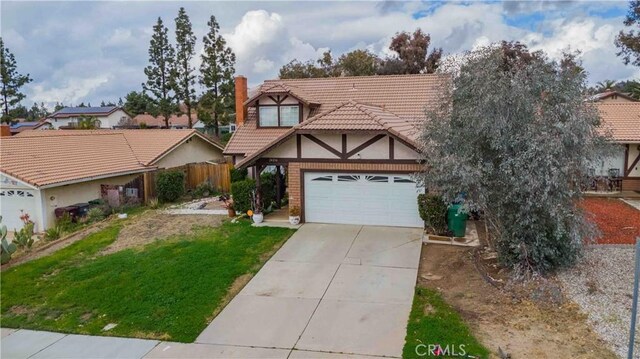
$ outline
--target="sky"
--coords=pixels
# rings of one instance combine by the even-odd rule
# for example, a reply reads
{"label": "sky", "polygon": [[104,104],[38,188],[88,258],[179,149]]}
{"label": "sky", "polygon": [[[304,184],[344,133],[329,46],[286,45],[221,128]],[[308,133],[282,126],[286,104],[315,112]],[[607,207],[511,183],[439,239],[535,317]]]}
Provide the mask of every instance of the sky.
{"label": "sky", "polygon": [[191,19],[197,39],[194,65],[199,66],[202,41],[210,15],[215,15],[220,24],[223,35],[237,56],[236,73],[247,77],[251,87],[266,79],[276,78],[280,67],[292,60],[314,60],[329,48],[335,56],[362,47],[382,56],[389,55],[388,45],[392,36],[399,31],[412,31],[419,28],[432,35],[432,46],[441,47],[448,56],[502,40],[518,40],[535,49],[543,50],[552,58],[558,58],[564,50],[579,51],[591,85],[606,79],[623,80],[640,79],[640,68],[625,65],[616,55],[615,36],[622,28],[629,2],[613,1],[509,1],[474,1],[456,2],[434,1],[410,2],[336,1],[332,2],[306,1],[291,2],[281,1],[246,2],[242,1],[171,2],[167,1],[84,1],[52,1],[42,2],[1,0],[0,5],[0,33],[6,45],[16,57],[19,73],[29,73],[34,80],[23,88],[27,98],[21,103],[29,108],[33,102],[43,102],[51,108],[57,101],[66,104],[114,102],[133,90],[140,91],[145,78],[143,70],[148,63],[148,48],[153,25],[160,16],[174,37],[174,20],[180,6],[184,6]]}

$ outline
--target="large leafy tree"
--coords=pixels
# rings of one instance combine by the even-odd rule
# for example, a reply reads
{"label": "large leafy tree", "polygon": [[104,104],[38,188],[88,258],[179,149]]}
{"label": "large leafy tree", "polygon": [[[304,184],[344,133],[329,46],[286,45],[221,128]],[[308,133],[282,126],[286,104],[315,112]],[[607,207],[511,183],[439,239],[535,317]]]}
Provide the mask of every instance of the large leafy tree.
{"label": "large leafy tree", "polygon": [[640,0],[635,0],[630,2],[628,12],[624,21],[624,25],[630,30],[626,31],[620,31],[615,40],[615,44],[619,49],[618,56],[622,57],[625,64],[629,64],[630,63],[636,66],[640,66],[640,33],[639,29],[640,23]]}
{"label": "large leafy tree", "polygon": [[159,112],[157,107],[152,99],[145,92],[141,92],[131,91],[125,97],[125,101],[123,105],[124,109],[129,113],[134,116],[145,113],[149,113],[155,116],[157,116]]}
{"label": "large leafy tree", "polygon": [[603,80],[605,81],[598,82],[596,85],[596,90],[599,92],[611,91],[616,89],[617,84],[615,80]]}
{"label": "large leafy tree", "polygon": [[18,73],[16,61],[14,55],[5,47],[3,39],[0,36],[0,77],[2,84],[2,86],[0,90],[2,111],[2,121],[8,121],[12,118],[11,115],[10,110],[20,102],[25,96],[20,90],[21,87],[32,81],[28,74],[24,75]]}
{"label": "large leafy tree", "polygon": [[172,84],[171,79],[172,71],[175,60],[175,51],[168,38],[168,29],[164,25],[162,20],[159,16],[156,25],[153,26],[153,34],[150,41],[149,54],[149,64],[144,71],[147,77],[147,81],[142,85],[145,92],[150,93],[159,113],[163,115],[165,120],[165,127],[169,126],[168,122],[171,114],[175,109],[175,97],[172,91]]}
{"label": "large leafy tree", "polygon": [[220,28],[215,16],[212,15],[208,23],[209,31],[203,38],[204,48],[200,70],[200,83],[204,86],[205,90],[200,102],[201,109],[209,112],[210,116],[199,117],[208,127],[212,127],[215,134],[219,136],[219,124],[228,124],[234,107],[234,81],[233,76],[235,72],[235,55],[229,47],[227,47],[225,39],[220,34]]}
{"label": "large leafy tree", "polygon": [[378,57],[367,50],[358,50],[360,49],[341,55],[337,65],[343,75],[348,76],[361,76],[374,75],[376,74],[381,60]]}
{"label": "large leafy tree", "polygon": [[437,69],[442,55],[442,48],[433,49],[429,54],[429,47],[431,43],[431,38],[429,34],[425,34],[421,29],[417,29],[411,34],[404,32],[397,33],[392,39],[389,48],[396,53],[403,64],[403,74],[433,73]]}
{"label": "large leafy tree", "polygon": [[579,207],[581,181],[588,175],[592,163],[608,153],[604,149],[607,139],[599,134],[600,117],[594,105],[584,99],[585,73],[577,70],[575,61],[553,62],[540,52],[530,52],[523,46],[507,43],[475,50],[461,60],[451,83],[443,78],[443,95],[438,108],[428,112],[421,138],[426,171],[419,177],[427,189],[441,193],[448,202],[464,195],[467,209],[483,211],[495,239],[500,261],[520,274],[549,271],[573,263],[579,254],[583,240],[593,236],[595,229],[584,217]]}
{"label": "large leafy tree", "polygon": [[303,62],[295,59],[290,62],[282,66],[279,71],[279,78],[282,79],[313,78],[320,77],[326,77],[324,71],[316,66],[316,65],[313,61]]}
{"label": "large leafy tree", "polygon": [[188,127],[191,128],[193,124],[192,119],[192,109],[196,101],[195,82],[196,78],[195,69],[191,63],[195,53],[195,49],[196,37],[193,32],[192,25],[184,7],[181,7],[175,20],[176,28],[175,32],[176,38],[176,59],[172,74],[172,81],[178,100],[182,102],[185,106],[188,119]]}

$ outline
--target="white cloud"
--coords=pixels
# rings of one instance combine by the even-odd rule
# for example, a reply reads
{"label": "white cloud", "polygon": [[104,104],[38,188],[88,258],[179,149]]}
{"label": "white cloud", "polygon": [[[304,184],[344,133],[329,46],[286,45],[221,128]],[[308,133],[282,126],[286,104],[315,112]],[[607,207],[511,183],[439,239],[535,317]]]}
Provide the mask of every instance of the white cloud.
{"label": "white cloud", "polygon": [[126,44],[132,39],[132,32],[130,29],[126,29],[118,28],[113,31],[110,37],[106,40],[106,45],[112,46],[116,46]]}
{"label": "white cloud", "polygon": [[36,102],[43,102],[48,105],[56,102],[71,103],[76,103],[80,102],[84,99],[91,93],[109,81],[109,77],[105,75],[98,75],[98,76],[87,78],[70,78],[62,87],[47,87],[43,84],[36,84],[31,86],[32,90],[31,99]]}
{"label": "white cloud", "polygon": [[255,62],[253,67],[253,71],[257,73],[264,73],[273,69],[274,69],[275,65],[273,61],[262,58],[260,58]]}

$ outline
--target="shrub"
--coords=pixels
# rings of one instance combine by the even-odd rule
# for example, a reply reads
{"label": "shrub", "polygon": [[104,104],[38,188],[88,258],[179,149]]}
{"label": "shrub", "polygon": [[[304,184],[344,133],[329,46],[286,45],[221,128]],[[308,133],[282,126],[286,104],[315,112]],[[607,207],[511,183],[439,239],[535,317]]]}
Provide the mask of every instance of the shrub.
{"label": "shrub", "polygon": [[56,220],[56,226],[60,227],[61,231],[64,232],[71,232],[75,230],[76,227],[77,229],[77,224],[73,222],[73,220],[69,212],[64,212],[62,216]]}
{"label": "shrub", "polygon": [[19,231],[15,231],[13,242],[20,248],[31,248],[34,242],[33,236],[34,234],[34,223],[30,221],[24,223],[23,227]]}
{"label": "shrub", "polygon": [[210,181],[206,181],[200,184],[193,190],[192,195],[197,198],[208,197],[214,194],[215,190],[209,182]]}
{"label": "shrub", "polygon": [[185,182],[185,174],[181,171],[166,171],[158,173],[156,181],[156,187],[158,198],[161,202],[173,202],[179,199],[184,194]]}
{"label": "shrub", "polygon": [[156,198],[152,198],[148,200],[147,205],[148,207],[152,209],[156,209],[159,208],[160,204],[158,199]]}
{"label": "shrub", "polygon": [[225,144],[229,141],[233,134],[234,133],[229,132],[229,133],[222,134],[220,137],[220,141],[224,144]]}
{"label": "shrub", "polygon": [[47,241],[51,241],[59,239],[62,235],[62,231],[59,225],[53,226],[55,227],[50,228],[45,231],[44,239]]}
{"label": "shrub", "polygon": [[295,217],[300,216],[300,208],[297,206],[292,206],[289,210],[289,215]]}
{"label": "shrub", "polygon": [[252,209],[252,198],[253,192],[256,187],[255,180],[249,179],[244,180],[232,183],[231,188],[231,192],[233,199],[234,206],[235,210],[239,212],[244,213],[251,209]]}
{"label": "shrub", "polygon": [[6,225],[2,224],[2,218],[0,215],[0,264],[5,264],[9,262],[13,253],[17,250],[17,246],[13,243],[9,243],[6,238],[7,234],[7,229]]}
{"label": "shrub", "polygon": [[262,192],[262,198],[263,208],[270,207],[271,203],[275,201],[276,193],[276,182],[274,173],[267,172],[260,175],[260,185]]}
{"label": "shrub", "polygon": [[105,216],[105,214],[103,210],[97,207],[94,207],[89,210],[87,214],[87,218],[89,222],[94,222],[102,220]]}
{"label": "shrub", "polygon": [[425,222],[425,227],[437,235],[446,235],[448,230],[447,227],[446,217],[447,213],[447,206],[441,196],[432,194],[418,194],[418,208],[420,216]]}
{"label": "shrub", "polygon": [[241,181],[246,179],[248,175],[248,171],[246,168],[240,169],[232,168],[230,171],[230,177],[231,183]]}

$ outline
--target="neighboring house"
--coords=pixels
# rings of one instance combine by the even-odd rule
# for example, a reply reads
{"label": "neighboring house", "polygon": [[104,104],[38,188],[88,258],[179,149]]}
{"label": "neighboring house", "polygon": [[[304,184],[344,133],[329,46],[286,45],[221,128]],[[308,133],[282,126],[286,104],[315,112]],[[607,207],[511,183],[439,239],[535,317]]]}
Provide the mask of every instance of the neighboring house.
{"label": "neighboring house", "polygon": [[37,121],[26,121],[22,122],[18,122],[10,126],[10,131],[12,135],[14,135],[23,131],[27,130],[31,130],[41,125],[41,123]]}
{"label": "neighboring house", "polygon": [[631,102],[637,102],[638,100],[626,94],[616,91],[606,91],[592,96],[590,99],[594,101],[607,102],[605,103],[618,102],[624,102],[622,103]]}
{"label": "neighboring house", "polygon": [[[164,116],[160,115],[155,117],[147,113],[143,114],[139,114],[133,118],[133,126],[140,127],[144,122],[144,126],[148,128],[167,128],[164,120]],[[188,118],[186,114],[176,115],[174,114],[169,117],[169,129],[188,129]],[[204,129],[204,123],[200,122],[195,114],[192,114],[192,128],[201,130]]]}
{"label": "neighboring house", "polygon": [[[423,167],[419,162],[418,146],[419,125],[426,119],[425,110],[437,104],[443,87],[448,86],[449,77],[445,75],[424,74],[420,75],[372,76],[279,80],[266,81],[248,96],[246,77],[236,77],[236,123],[238,127],[223,152],[232,158],[236,166],[251,168],[254,177],[268,167],[276,168],[276,174],[286,173],[289,205],[300,207],[302,220],[308,222],[385,225],[390,226],[423,227],[423,220],[418,216],[417,195],[425,191],[415,183],[412,174],[422,171]],[[276,175],[276,183],[283,180],[283,175]]]}
{"label": "neighboring house", "polygon": [[113,129],[118,127],[120,123],[125,123],[130,122],[132,117],[122,108],[115,106],[108,106],[104,107],[66,107],[48,116],[44,121],[50,124],[52,129],[67,129],[76,127],[80,120],[87,117],[96,119],[97,128]]}
{"label": "neighboring house", "polygon": [[[223,161],[222,145],[192,129],[171,131],[161,130],[86,130],[26,131],[11,137],[3,137],[0,149],[0,182],[1,214],[4,222],[10,230],[22,228],[22,224],[19,218],[21,210],[29,214],[36,225],[36,230],[41,231],[55,225],[54,209],[105,197],[106,191],[115,190],[140,198],[142,190],[141,173],[161,168],[171,168],[191,163],[212,161],[217,162]],[[132,187],[132,192],[123,190]]]}
{"label": "neighboring house", "polygon": [[614,141],[621,146],[616,149],[616,153],[606,160],[602,162],[596,170],[596,174],[603,175],[608,175],[617,172],[622,179],[622,190],[629,190],[640,191],[640,102],[624,101],[604,101],[596,103],[606,129],[610,132]]}

